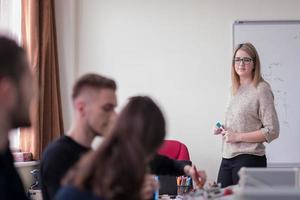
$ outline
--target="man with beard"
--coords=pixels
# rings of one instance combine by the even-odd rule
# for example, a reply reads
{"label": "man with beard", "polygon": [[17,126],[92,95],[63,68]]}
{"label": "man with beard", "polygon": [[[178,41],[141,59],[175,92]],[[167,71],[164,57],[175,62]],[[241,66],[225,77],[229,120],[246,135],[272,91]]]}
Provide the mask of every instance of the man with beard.
{"label": "man with beard", "polygon": [[54,199],[53,198],[60,186],[60,181],[69,169],[79,160],[80,156],[87,152],[91,148],[91,144],[95,136],[105,136],[107,133],[116,115],[114,108],[117,106],[117,100],[115,92],[117,87],[115,82],[108,78],[95,74],[87,74],[78,79],[73,88],[72,98],[74,110],[74,118],[71,127],[65,136],[63,136],[52,143],[46,148],[43,154],[41,162],[41,178],[43,197],[44,200]]}
{"label": "man with beard", "polygon": [[33,85],[32,78],[28,63],[24,49],[18,46],[16,42],[4,36],[0,36],[0,199],[10,199],[19,200],[27,199],[25,193],[20,177],[19,177],[15,168],[13,158],[9,146],[8,134],[11,129],[30,126],[29,110],[31,99],[33,95]]}

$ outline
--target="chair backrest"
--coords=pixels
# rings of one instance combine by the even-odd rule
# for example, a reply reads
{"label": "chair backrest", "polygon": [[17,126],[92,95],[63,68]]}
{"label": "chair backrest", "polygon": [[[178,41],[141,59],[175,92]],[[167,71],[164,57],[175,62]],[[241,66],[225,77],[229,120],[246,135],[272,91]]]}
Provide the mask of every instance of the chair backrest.
{"label": "chair backrest", "polygon": [[185,144],[182,143],[176,140],[165,140],[163,144],[159,150],[158,153],[162,155],[168,156],[170,158],[177,160],[190,160],[190,158],[188,150]]}
{"label": "chair backrest", "polygon": [[[182,143],[178,141],[174,140],[165,140],[163,144],[159,150],[158,151],[159,154],[166,156],[172,159],[179,160],[190,161],[190,158],[188,150],[186,146]],[[176,176],[164,175],[160,175],[159,178],[160,184],[160,188],[159,193],[162,194],[177,195],[177,189]]]}

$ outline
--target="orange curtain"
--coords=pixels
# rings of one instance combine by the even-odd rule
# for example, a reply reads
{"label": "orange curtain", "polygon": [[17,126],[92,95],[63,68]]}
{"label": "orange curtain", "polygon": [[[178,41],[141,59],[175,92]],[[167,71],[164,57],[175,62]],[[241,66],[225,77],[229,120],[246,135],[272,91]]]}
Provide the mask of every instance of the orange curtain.
{"label": "orange curtain", "polygon": [[54,4],[54,0],[22,0],[22,37],[23,45],[27,52],[32,68],[33,74],[38,84],[38,90],[39,94],[37,99],[32,102],[32,127],[28,129],[21,129],[20,140],[20,147],[22,151],[28,151],[33,153],[34,159],[40,159],[43,150],[52,140],[62,135],[63,133],[63,127],[60,90],[59,71],[57,51]]}

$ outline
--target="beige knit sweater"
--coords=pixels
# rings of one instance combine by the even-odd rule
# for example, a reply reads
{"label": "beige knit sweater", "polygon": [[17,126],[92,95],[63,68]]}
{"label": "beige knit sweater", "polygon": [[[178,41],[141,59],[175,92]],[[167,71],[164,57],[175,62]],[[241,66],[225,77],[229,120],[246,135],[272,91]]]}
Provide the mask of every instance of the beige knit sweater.
{"label": "beige knit sweater", "polygon": [[[268,143],[275,139],[279,136],[279,124],[277,115],[274,104],[274,97],[269,84],[263,81],[259,83],[257,87],[252,84],[243,86],[240,87],[235,95],[231,97],[226,113],[225,118],[225,128],[230,131],[234,133],[241,133],[250,132],[254,131],[261,130],[265,137],[266,141]],[[263,143],[252,143],[242,142],[232,143],[228,143],[223,140],[223,158],[231,158],[241,154],[248,154],[257,155],[261,156],[265,154],[265,147]]]}

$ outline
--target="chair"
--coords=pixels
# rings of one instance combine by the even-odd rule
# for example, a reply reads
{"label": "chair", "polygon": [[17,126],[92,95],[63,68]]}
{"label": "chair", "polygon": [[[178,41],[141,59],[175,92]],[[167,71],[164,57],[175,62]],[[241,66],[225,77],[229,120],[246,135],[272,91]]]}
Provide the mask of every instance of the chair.
{"label": "chair", "polygon": [[[165,140],[163,144],[159,150],[158,151],[159,154],[166,156],[172,159],[179,160],[183,161],[182,162],[186,161],[186,162],[190,161],[190,158],[188,150],[186,146],[182,143],[178,141],[174,140]],[[160,194],[164,194],[175,195],[176,197],[177,191],[176,176],[162,175],[160,175],[159,178],[160,184],[160,188],[159,192]]]}
{"label": "chair", "polygon": [[159,154],[167,156],[170,158],[177,160],[188,160],[189,162],[190,158],[189,153],[187,148],[186,145],[176,140],[165,140],[165,141],[161,147],[158,152]]}

